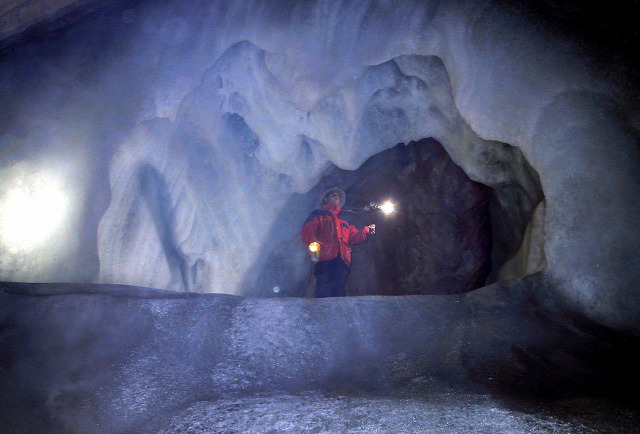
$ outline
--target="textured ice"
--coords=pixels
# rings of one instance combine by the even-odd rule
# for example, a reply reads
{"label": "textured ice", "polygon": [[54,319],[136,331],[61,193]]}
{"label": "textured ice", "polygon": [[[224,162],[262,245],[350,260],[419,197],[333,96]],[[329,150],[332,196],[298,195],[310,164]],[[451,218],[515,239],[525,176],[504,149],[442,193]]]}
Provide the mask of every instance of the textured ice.
{"label": "textured ice", "polygon": [[[311,189],[329,163],[354,170],[367,158],[399,142],[406,143],[425,137],[435,137],[448,149],[454,160],[476,180],[498,189],[507,186],[518,185],[529,202],[519,205],[526,209],[540,200],[539,185],[524,167],[523,156],[513,147],[482,140],[473,133],[460,117],[454,106],[447,74],[440,60],[434,57],[404,56],[368,69],[334,93],[328,95],[305,114],[295,107],[282,86],[266,67],[264,51],[247,42],[241,42],[228,49],[205,74],[202,83],[185,101],[175,127],[164,121],[146,121],[115,155],[111,168],[112,201],[101,222],[98,237],[101,262],[101,281],[208,292],[238,292],[245,270],[264,253],[254,247],[269,245],[267,228],[277,225],[276,214],[283,211],[284,197]],[[154,173],[159,191],[147,192],[141,167]]]}
{"label": "textured ice", "polygon": [[160,433],[206,433],[229,432],[258,433],[270,432],[287,433],[418,433],[596,433],[606,432],[632,433],[638,416],[637,411],[629,407],[602,400],[567,400],[551,403],[521,403],[507,402],[495,396],[450,389],[416,397],[362,395],[358,396],[332,393],[269,394],[199,402],[179,412],[167,422],[153,423]]}
{"label": "textured ice", "polygon": [[166,2],[119,3],[100,10],[55,33],[28,41],[2,55],[0,62],[2,128],[0,138],[3,168],[28,160],[33,172],[1,180],[2,196],[14,182],[26,181],[58,159],[63,168],[56,171],[70,197],[69,214],[55,227],[55,243],[45,243],[14,255],[4,243],[0,252],[0,279],[20,281],[97,281],[182,290],[237,293],[248,269],[255,263],[278,214],[294,193],[307,193],[330,163],[353,170],[369,157],[396,144],[428,137],[436,137],[471,178],[493,187],[501,203],[515,205],[508,189],[513,186],[532,192],[535,183],[524,163],[525,159],[539,176],[545,200],[543,230],[548,274],[558,297],[596,320],[623,330],[638,329],[638,268],[640,171],[638,165],[637,90],[625,75],[625,66],[605,50],[600,50],[512,2],[452,1],[266,1],[230,2],[222,0],[181,7]]}
{"label": "textured ice", "polygon": [[101,433],[106,432],[270,432],[426,432],[634,432],[640,420],[635,392],[638,384],[638,340],[535,300],[545,289],[534,276],[500,283],[458,296],[353,297],[320,299],[286,298],[248,298],[219,294],[190,294],[108,285],[26,284],[0,283],[0,350],[4,357],[0,399],[0,420],[5,432]]}

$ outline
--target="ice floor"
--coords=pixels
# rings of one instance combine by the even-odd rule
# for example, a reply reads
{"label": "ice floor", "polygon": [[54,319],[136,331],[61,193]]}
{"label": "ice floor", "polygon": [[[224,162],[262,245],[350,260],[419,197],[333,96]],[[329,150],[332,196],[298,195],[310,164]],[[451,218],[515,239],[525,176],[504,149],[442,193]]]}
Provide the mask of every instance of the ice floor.
{"label": "ice floor", "polygon": [[228,398],[197,403],[177,413],[169,421],[158,421],[158,425],[148,428],[163,433],[638,433],[640,417],[638,409],[601,399],[574,398],[551,402],[509,402],[491,395],[450,391],[415,397],[371,395],[367,396],[314,392],[295,394],[265,394],[246,397]]}

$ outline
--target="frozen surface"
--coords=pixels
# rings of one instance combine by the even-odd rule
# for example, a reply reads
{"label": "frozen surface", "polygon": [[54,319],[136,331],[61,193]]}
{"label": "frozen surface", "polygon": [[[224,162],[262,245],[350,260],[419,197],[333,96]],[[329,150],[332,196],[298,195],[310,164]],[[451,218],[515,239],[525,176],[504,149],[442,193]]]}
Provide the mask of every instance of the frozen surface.
{"label": "frozen surface", "polygon": [[180,411],[167,422],[153,423],[160,433],[204,433],[227,432],[262,433],[266,432],[303,433],[547,433],[634,433],[640,416],[634,407],[599,399],[570,399],[553,402],[521,402],[505,400],[494,396],[451,389],[439,391],[419,397],[362,395],[358,396],[336,393],[268,394],[200,402]]}
{"label": "frozen surface", "polygon": [[439,429],[448,423],[452,431],[476,429],[527,432],[532,429],[567,432],[620,432],[639,425],[636,390],[640,381],[637,369],[640,358],[638,340],[561,309],[548,298],[548,286],[531,276],[485,287],[466,294],[441,296],[355,297],[321,299],[287,298],[247,298],[222,294],[194,294],[112,285],[30,284],[0,283],[0,352],[3,356],[0,389],[0,421],[7,432],[52,432],[77,433],[182,431],[205,426],[217,431],[302,430],[323,429],[329,431],[379,429],[383,432],[401,432],[423,426]]}

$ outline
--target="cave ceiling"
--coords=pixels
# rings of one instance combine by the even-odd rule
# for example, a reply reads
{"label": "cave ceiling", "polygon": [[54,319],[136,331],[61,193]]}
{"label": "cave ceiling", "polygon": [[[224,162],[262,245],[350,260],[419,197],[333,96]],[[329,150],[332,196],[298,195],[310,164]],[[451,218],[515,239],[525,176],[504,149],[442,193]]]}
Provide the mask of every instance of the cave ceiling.
{"label": "cave ceiling", "polygon": [[[591,39],[597,39],[618,47],[622,52],[633,53],[638,39],[638,32],[629,17],[636,16],[640,8],[639,2],[627,1],[610,2],[605,5],[573,0],[535,0],[528,1],[526,7],[534,13],[553,18],[558,24],[578,32]],[[0,3],[0,49],[13,45],[20,40],[20,36],[28,37],[69,25],[84,15],[106,6],[118,3],[137,3],[132,1],[113,0],[5,0]],[[501,2],[508,4],[511,0]]]}

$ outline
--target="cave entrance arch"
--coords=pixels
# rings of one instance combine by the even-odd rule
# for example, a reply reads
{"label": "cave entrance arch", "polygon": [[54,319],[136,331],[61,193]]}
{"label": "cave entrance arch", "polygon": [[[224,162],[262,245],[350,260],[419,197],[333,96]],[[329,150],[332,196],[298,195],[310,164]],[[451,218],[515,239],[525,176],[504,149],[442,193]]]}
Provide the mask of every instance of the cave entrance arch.
{"label": "cave entrance arch", "polygon": [[[102,237],[99,244],[108,254],[101,254],[100,273],[108,281],[131,284],[131,276],[152,286],[166,287],[172,284],[163,276],[186,275],[184,287],[252,296],[308,296],[311,267],[306,249],[299,240],[299,229],[310,212],[317,207],[317,195],[327,187],[338,186],[349,192],[349,204],[383,200],[383,189],[395,186],[401,212],[404,224],[380,225],[381,232],[364,246],[356,246],[349,295],[455,293],[466,292],[489,282],[523,276],[540,269],[540,231],[542,192],[537,175],[516,147],[480,137],[457,111],[445,65],[435,56],[405,55],[366,68],[359,76],[321,97],[308,112],[295,109],[284,85],[269,71],[264,51],[246,41],[231,46],[204,75],[201,85],[186,98],[178,118],[157,134],[143,124],[113,163],[113,173],[130,171],[129,148],[139,161],[153,161],[162,177],[166,177],[172,213],[183,216],[181,225],[172,228],[176,249],[187,262],[188,274],[180,270],[159,274],[154,269],[176,268],[175,261],[165,261],[162,254],[142,253],[151,257],[144,269],[121,274],[120,264],[142,260],[127,249],[114,248],[112,237]],[[100,224],[118,232],[130,198],[126,184],[112,194],[123,199],[112,203]],[[161,241],[145,236],[153,250],[162,252]],[[433,175],[446,168],[453,178],[443,181]],[[434,137],[442,146],[419,151],[423,145],[429,148],[428,137]],[[366,170],[380,165],[363,181]],[[449,154],[453,162],[435,158]],[[171,164],[166,165],[163,154],[170,155]],[[359,254],[373,248],[361,261]],[[333,164],[352,171],[339,171]],[[362,226],[371,221],[355,221]],[[468,189],[473,195],[461,194]]]}
{"label": "cave entrance arch", "polygon": [[[301,150],[295,167],[307,167],[311,179],[319,179],[314,188],[302,195],[294,194],[283,208],[251,269],[246,273],[240,286],[242,294],[256,296],[311,296],[313,281],[308,253],[299,239],[299,229],[309,213],[317,207],[317,194],[337,185],[348,193],[347,205],[356,206],[384,200],[384,195],[394,194],[401,212],[395,225],[379,222],[380,232],[367,243],[355,246],[353,264],[346,290],[348,295],[454,294],[466,292],[493,282],[525,276],[545,268],[543,248],[544,197],[538,175],[517,147],[480,137],[458,112],[445,65],[435,56],[403,55],[369,67],[352,82],[321,100],[308,112],[297,137]],[[292,184],[308,186],[300,181],[302,170],[284,170],[283,177],[292,177]],[[365,216],[354,215],[352,219],[358,227],[371,223]],[[351,170],[342,170],[330,165],[320,176],[318,168],[331,163]],[[260,142],[259,146],[274,147],[273,143]],[[341,132],[334,137],[326,131]],[[257,121],[248,119],[247,127]]]}

